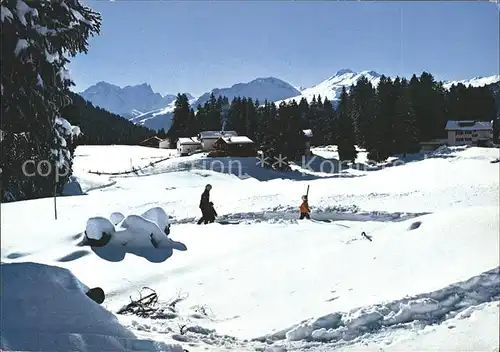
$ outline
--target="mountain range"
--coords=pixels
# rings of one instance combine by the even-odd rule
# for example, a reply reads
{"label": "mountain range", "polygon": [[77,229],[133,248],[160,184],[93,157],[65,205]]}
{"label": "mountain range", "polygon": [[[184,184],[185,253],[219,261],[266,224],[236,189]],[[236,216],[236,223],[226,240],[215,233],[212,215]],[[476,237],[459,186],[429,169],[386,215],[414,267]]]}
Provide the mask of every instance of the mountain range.
{"label": "mountain range", "polygon": [[[196,110],[198,105],[203,105],[209,98],[211,94],[228,97],[229,101],[238,96],[251,98],[262,103],[266,100],[278,104],[283,101],[287,102],[293,100],[299,101],[303,98],[310,102],[314,96],[328,99],[335,103],[339,98],[343,87],[348,88],[364,76],[376,87],[382,75],[374,71],[355,72],[349,69],[342,69],[327,79],[309,88],[297,88],[282,80],[274,77],[258,78],[246,83],[239,83],[227,88],[216,88],[198,97],[185,93],[190,101],[191,107]],[[172,94],[163,95],[154,92],[149,84],[144,83],[140,85],[121,87],[105,82],[99,82],[79,94],[94,105],[124,117],[133,123],[157,130],[162,128],[166,129],[170,128],[171,119],[175,104],[176,95]],[[477,87],[494,84],[500,81],[500,75],[485,77],[476,77],[471,79],[458,81],[443,81],[445,89],[449,89],[452,85],[460,83]]]}
{"label": "mountain range", "polygon": [[[154,92],[149,84],[145,83],[138,85],[121,87],[105,82],[101,81],[80,93],[83,98],[91,102],[92,104],[129,119],[155,109],[163,108],[175,101],[176,95],[172,94],[162,95]],[[187,93],[189,98],[193,97]]]}

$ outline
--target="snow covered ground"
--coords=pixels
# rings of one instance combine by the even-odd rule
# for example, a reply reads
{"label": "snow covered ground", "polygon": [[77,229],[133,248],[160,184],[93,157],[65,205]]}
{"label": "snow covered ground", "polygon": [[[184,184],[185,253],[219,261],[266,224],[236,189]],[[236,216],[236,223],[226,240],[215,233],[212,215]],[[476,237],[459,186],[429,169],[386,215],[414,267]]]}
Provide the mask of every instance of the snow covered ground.
{"label": "snow covered ground", "polygon": [[[317,158],[295,166],[292,173],[278,173],[258,168],[255,160],[206,159],[203,154],[179,158],[171,151],[125,146],[78,146],[73,169],[86,195],[57,198],[58,220],[54,220],[52,198],[2,204],[2,306],[2,340],[2,349],[71,350],[93,351],[109,349],[126,350],[250,351],[310,351],[493,350],[498,347],[500,285],[499,262],[499,166],[489,162],[499,157],[499,149],[477,148],[442,148],[432,154],[395,158],[385,165],[367,165],[366,153],[361,151],[354,166],[327,169],[338,162],[335,148],[328,147],[316,150]],[[169,252],[161,257],[147,254],[158,251],[139,230],[99,248],[85,246],[84,235],[89,218],[109,218],[115,211],[131,218],[159,206],[170,216]],[[156,291],[161,302],[183,297],[167,317],[159,320],[115,313],[145,286]],[[221,219],[239,221],[238,225],[197,225],[199,198],[206,183],[212,184],[211,198]],[[298,205],[308,185],[313,221],[297,221]],[[101,307],[86,298],[83,287],[103,287],[107,296]],[[100,314],[99,324],[108,321],[109,329],[102,329],[98,336],[88,325],[91,314]],[[30,331],[31,340],[21,339],[23,331]],[[34,321],[53,317],[51,325]],[[44,272],[48,280],[40,280],[36,270]],[[69,303],[53,308],[70,295]],[[134,168],[139,171],[113,175]],[[127,255],[109,256],[125,250]],[[373,241],[360,236],[364,231]],[[81,319],[73,319],[77,311]]]}

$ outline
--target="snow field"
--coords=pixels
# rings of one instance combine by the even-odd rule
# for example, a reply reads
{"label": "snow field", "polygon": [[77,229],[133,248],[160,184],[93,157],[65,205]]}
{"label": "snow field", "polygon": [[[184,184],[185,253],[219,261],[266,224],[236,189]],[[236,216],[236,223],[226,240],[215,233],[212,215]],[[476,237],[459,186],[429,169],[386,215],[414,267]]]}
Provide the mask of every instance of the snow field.
{"label": "snow field", "polygon": [[[301,177],[268,173],[263,177],[248,164],[247,170],[255,176],[244,179],[204,166],[203,155],[168,159],[145,169],[138,175],[106,176],[109,186],[89,191],[87,195],[57,198],[58,220],[53,220],[53,199],[2,204],[2,263],[37,262],[66,268],[89,287],[103,286],[107,297],[102,307],[114,313],[144,286],[152,287],[164,301],[184,294],[173,319],[157,320],[117,315],[118,321],[141,339],[152,339],[166,344],[179,343],[190,351],[207,350],[265,350],[328,351],[358,347],[362,350],[409,350],[428,349],[430,343],[442,339],[444,329],[454,336],[449,346],[498,346],[498,339],[491,334],[492,306],[498,299],[499,239],[499,167],[489,161],[498,157],[498,149],[472,148],[448,148],[436,152],[431,157],[373,171],[362,171],[354,178]],[[160,263],[152,263],[150,254],[158,249],[145,240],[142,255],[129,249],[119,262],[86,246],[80,246],[89,217],[104,217],[117,232],[122,230],[121,219],[140,214],[158,206],[168,214],[171,227],[168,237],[185,245],[187,251],[175,251]],[[122,169],[133,154],[140,160],[152,160],[158,152],[151,148],[117,146],[105,164],[97,158],[115,147],[79,147],[76,155],[89,154],[75,159],[77,180],[85,180],[98,163],[104,172]],[[214,224],[199,226],[192,224],[201,215],[198,207],[200,195],[206,183],[214,185],[210,196],[221,218],[242,221],[239,225]],[[309,186],[313,218],[333,220],[329,223],[296,220],[300,197]],[[484,339],[466,338],[467,331],[478,332],[479,326],[486,330]],[[458,319],[463,309],[474,310],[474,314]],[[179,333],[179,324],[186,324],[190,330],[184,335]],[[198,316],[198,306],[205,306],[209,314]],[[134,238],[148,238],[146,232],[138,231]],[[371,236],[372,242],[361,237],[362,230]],[[116,252],[116,243],[106,249]],[[480,317],[475,324],[470,317]]]}
{"label": "snow field", "polygon": [[136,351],[141,350],[171,352],[182,352],[180,345],[168,345],[150,340],[137,339],[133,333],[121,325],[113,314],[94,302],[84,294],[89,288],[81,283],[69,270],[35,263],[26,262],[20,263],[2,264],[2,323],[1,346],[2,350],[47,351],[103,351],[107,350],[120,351]]}

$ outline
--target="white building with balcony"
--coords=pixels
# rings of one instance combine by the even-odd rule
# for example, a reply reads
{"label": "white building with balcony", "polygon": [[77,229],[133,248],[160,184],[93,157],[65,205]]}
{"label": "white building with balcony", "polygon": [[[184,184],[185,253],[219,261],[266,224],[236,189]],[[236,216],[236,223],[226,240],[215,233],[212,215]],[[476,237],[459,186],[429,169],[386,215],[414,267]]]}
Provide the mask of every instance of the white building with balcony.
{"label": "white building with balcony", "polygon": [[449,120],[447,123],[445,128],[448,136],[447,141],[448,145],[453,146],[461,145],[480,146],[486,146],[492,143],[493,135],[493,127],[491,121],[476,121],[472,120],[458,121]]}

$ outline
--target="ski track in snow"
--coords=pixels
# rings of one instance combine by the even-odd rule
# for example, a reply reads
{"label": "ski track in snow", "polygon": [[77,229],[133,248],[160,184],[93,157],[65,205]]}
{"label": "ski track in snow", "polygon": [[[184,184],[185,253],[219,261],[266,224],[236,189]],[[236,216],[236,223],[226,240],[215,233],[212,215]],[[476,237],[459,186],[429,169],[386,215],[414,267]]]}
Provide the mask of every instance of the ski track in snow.
{"label": "ski track in snow", "polygon": [[[314,220],[325,221],[378,221],[385,222],[392,221],[392,222],[405,220],[429,214],[429,212],[416,213],[398,212],[372,211],[362,211],[356,206],[346,207],[337,206],[333,207],[327,207],[315,210],[310,217]],[[298,222],[298,211],[296,207],[278,207],[256,212],[240,212],[221,215],[217,217],[217,221],[237,221],[244,224],[250,224],[260,222]],[[198,218],[192,217],[187,218],[171,219],[171,224],[187,224],[196,222]]]}
{"label": "ski track in snow", "polygon": [[[383,339],[398,330],[421,330],[428,326],[440,324],[451,319],[468,319],[475,310],[479,310],[482,303],[500,301],[500,266],[464,281],[455,283],[435,291],[384,303],[360,307],[347,312],[334,312],[318,318],[309,319],[277,332],[250,340],[240,340],[232,336],[218,334],[215,330],[202,327],[203,321],[213,320],[207,315],[203,316],[192,312],[187,316],[172,315],[169,319],[144,319],[136,317],[121,317],[122,323],[137,331],[142,332],[146,337],[150,333],[169,334],[173,341],[188,343],[192,347],[202,350],[220,351],[231,349],[242,351],[330,351],[339,349],[369,340]],[[184,334],[175,333],[181,324],[186,325]]]}
{"label": "ski track in snow", "polygon": [[406,324],[411,323],[422,328],[427,325],[438,324],[459,314],[464,318],[469,315],[474,306],[487,302],[500,300],[500,266],[463,282],[456,283],[439,290],[410,297],[387,303],[354,309],[347,313],[334,313],[309,321],[300,324],[266,337],[272,340],[279,340],[298,341],[303,340],[310,341],[333,342],[341,340],[352,342],[366,334],[372,334],[386,328],[404,328]]}

